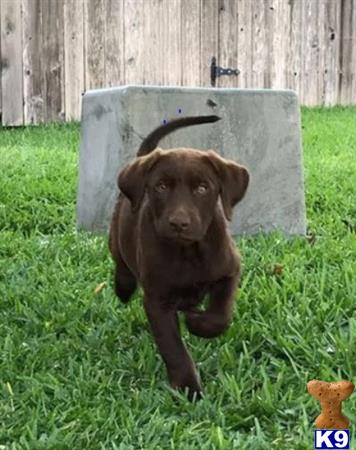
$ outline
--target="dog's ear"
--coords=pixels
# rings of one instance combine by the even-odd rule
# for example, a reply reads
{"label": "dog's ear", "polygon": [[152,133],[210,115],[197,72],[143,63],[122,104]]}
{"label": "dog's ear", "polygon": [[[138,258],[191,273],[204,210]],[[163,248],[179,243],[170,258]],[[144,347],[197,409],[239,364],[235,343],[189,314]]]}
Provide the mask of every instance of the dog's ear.
{"label": "dog's ear", "polygon": [[144,195],[146,187],[147,176],[149,172],[157,162],[163,153],[161,149],[157,149],[146,156],[139,157],[127,165],[120,173],[118,179],[118,186],[121,192],[130,200],[133,213],[138,210]]}
{"label": "dog's ear", "polygon": [[246,167],[240,165],[233,161],[223,158],[214,151],[210,150],[206,152],[208,160],[215,170],[218,176],[220,183],[220,193],[225,216],[230,221],[232,217],[232,209],[244,196],[249,183],[249,173]]}

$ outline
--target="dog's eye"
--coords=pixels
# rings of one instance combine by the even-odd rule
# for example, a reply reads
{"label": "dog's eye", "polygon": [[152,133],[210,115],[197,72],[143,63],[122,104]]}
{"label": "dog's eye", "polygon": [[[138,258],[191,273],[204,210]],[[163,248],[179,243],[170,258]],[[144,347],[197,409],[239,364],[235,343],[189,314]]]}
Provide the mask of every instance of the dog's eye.
{"label": "dog's eye", "polygon": [[203,184],[200,184],[195,190],[197,193],[202,195],[206,193],[208,189],[207,185]]}
{"label": "dog's eye", "polygon": [[159,192],[163,192],[167,190],[167,186],[164,182],[160,182],[155,186],[155,190]]}

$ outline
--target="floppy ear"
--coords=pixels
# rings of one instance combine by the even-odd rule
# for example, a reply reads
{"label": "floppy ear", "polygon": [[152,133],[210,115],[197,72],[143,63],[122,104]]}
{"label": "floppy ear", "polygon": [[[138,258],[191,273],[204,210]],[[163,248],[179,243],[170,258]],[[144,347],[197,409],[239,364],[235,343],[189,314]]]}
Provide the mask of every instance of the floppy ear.
{"label": "floppy ear", "polygon": [[232,209],[244,196],[249,183],[249,173],[246,167],[242,166],[231,160],[228,160],[222,157],[214,151],[210,150],[207,152],[208,160],[213,166],[218,175],[220,182],[220,193],[225,216],[230,221],[232,217]]}
{"label": "floppy ear", "polygon": [[136,212],[140,205],[144,195],[146,186],[147,175],[149,171],[161,156],[162,150],[157,148],[155,151],[146,156],[139,157],[127,165],[120,173],[118,179],[118,186],[120,190],[131,202],[132,211]]}

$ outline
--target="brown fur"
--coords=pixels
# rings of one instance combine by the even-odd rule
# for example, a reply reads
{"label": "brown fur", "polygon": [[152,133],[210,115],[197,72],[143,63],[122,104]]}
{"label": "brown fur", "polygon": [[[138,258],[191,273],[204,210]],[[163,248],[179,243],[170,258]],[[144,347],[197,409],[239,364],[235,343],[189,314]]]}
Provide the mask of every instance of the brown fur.
{"label": "brown fur", "polygon": [[[181,339],[177,311],[183,311],[189,332],[195,335],[208,338],[217,336],[226,330],[231,320],[234,296],[240,277],[240,259],[227,229],[226,219],[231,220],[232,209],[243,197],[249,181],[249,175],[246,168],[223,158],[213,151],[204,151],[182,148],[167,150],[155,148],[160,138],[179,127],[211,122],[218,120],[216,116],[179,119],[157,129],[141,145],[139,152],[140,156],[123,169],[119,176],[118,183],[121,192],[112,219],[110,234],[110,248],[115,264],[115,292],[123,302],[129,301],[139,282],[144,292],[144,306],[155,341],[165,363],[171,385],[177,388],[188,388],[188,395],[190,399],[201,394],[201,384],[193,362]],[[210,303],[204,311],[197,308],[207,295]]]}

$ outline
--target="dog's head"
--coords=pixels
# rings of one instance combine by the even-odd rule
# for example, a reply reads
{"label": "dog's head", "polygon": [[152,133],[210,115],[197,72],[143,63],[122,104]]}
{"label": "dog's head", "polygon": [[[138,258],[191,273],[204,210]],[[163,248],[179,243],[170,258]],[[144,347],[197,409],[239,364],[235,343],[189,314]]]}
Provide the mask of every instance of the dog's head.
{"label": "dog's head", "polygon": [[183,243],[189,243],[201,240],[205,235],[210,224],[220,195],[224,212],[227,219],[231,220],[233,207],[244,197],[249,181],[249,174],[246,168],[230,160],[226,160],[213,151],[203,151],[188,149],[181,149],[163,150],[158,148],[147,156],[139,157],[131,163],[120,173],[118,183],[120,190],[130,200],[133,211],[137,211],[146,191],[149,204],[153,217],[156,230],[160,236],[176,240]]}

